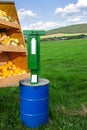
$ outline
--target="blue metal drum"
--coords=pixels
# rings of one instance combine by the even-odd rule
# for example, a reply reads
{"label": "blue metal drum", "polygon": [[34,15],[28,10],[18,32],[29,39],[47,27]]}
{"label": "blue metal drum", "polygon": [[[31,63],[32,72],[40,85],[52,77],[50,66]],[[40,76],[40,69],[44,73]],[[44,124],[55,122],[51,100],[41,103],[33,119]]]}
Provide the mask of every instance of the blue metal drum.
{"label": "blue metal drum", "polygon": [[38,82],[38,84],[30,84],[30,80],[27,78],[28,79],[21,80],[20,83],[20,117],[22,121],[27,127],[36,128],[40,126],[42,124],[46,124],[48,122],[49,116],[48,118],[49,108],[49,80],[40,78]]}

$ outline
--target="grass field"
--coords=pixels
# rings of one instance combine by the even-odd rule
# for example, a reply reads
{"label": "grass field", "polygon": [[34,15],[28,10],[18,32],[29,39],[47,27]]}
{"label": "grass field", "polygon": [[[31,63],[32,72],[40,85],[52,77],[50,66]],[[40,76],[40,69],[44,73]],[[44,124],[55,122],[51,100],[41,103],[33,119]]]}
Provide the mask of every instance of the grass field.
{"label": "grass field", "polygon": [[[45,126],[41,126],[37,129],[35,130],[87,130],[87,40],[83,39],[84,40],[78,40],[58,41],[42,42],[41,45],[41,77],[46,78],[50,80],[50,94],[49,113],[49,123]],[[19,88],[6,88],[8,89],[2,88],[4,89],[0,89],[0,130],[31,130],[22,124],[19,117]]]}

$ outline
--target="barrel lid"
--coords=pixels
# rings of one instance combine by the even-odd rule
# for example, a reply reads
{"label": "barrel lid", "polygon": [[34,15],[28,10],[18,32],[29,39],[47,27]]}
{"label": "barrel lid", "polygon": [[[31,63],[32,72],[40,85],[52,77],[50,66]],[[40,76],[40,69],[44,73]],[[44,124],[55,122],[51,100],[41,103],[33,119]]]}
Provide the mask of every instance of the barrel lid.
{"label": "barrel lid", "polygon": [[49,80],[48,79],[40,78],[38,79],[38,83],[36,84],[32,84],[31,85],[30,80],[31,79],[27,78],[22,80],[21,79],[20,84],[28,86],[41,86],[49,84]]}

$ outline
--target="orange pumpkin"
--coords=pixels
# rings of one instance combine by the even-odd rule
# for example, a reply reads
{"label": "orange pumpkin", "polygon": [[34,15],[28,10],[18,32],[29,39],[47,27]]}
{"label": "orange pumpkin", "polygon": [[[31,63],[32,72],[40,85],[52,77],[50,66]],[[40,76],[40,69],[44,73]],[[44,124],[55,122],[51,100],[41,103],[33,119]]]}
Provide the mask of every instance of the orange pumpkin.
{"label": "orange pumpkin", "polygon": [[6,78],[12,76],[17,76],[18,75],[27,73],[27,71],[26,70],[22,70],[21,68],[17,66],[13,63],[11,62],[13,61],[8,61],[7,64],[6,64],[2,66],[0,66],[0,78]]}

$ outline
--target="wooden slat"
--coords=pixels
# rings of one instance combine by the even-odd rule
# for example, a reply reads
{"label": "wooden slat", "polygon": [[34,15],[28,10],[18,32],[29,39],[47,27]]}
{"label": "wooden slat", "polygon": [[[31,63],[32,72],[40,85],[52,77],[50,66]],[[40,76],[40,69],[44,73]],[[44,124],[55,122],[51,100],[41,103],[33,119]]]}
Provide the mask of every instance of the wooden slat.
{"label": "wooden slat", "polygon": [[12,22],[8,22],[4,20],[0,20],[0,28],[2,29],[6,28],[7,29],[13,28],[16,29],[20,29],[20,25],[17,23]]}
{"label": "wooden slat", "polygon": [[6,45],[0,45],[0,52],[25,52],[26,54],[26,49],[27,48],[18,46]]}
{"label": "wooden slat", "polygon": [[19,75],[6,78],[4,78],[0,79],[0,87],[14,87],[18,86],[20,80],[27,78],[31,77],[30,76],[30,73],[26,73],[28,74],[23,74]]}
{"label": "wooden slat", "polygon": [[0,0],[0,5],[1,3],[4,4],[8,3],[11,4],[15,4],[14,1],[10,0],[12,1],[4,0]]}

